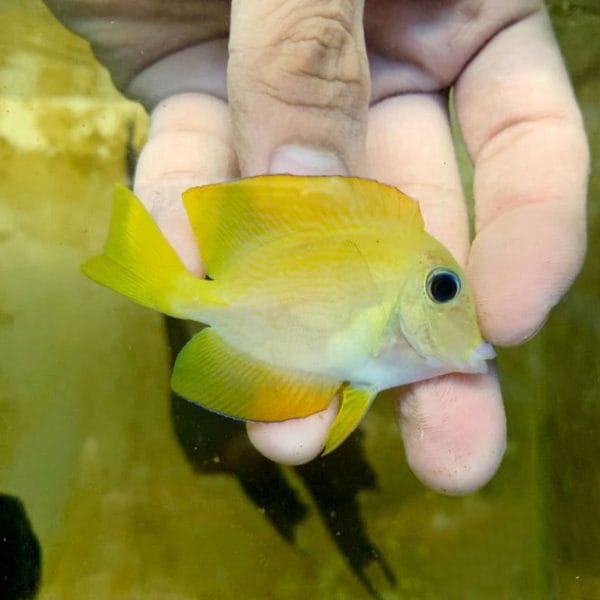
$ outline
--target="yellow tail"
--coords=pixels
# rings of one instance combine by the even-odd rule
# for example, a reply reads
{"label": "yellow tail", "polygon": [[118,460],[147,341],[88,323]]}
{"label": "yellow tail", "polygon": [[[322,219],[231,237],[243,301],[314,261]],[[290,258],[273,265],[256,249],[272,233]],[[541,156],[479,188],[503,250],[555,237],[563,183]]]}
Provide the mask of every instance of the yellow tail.
{"label": "yellow tail", "polygon": [[84,273],[98,283],[114,290],[138,303],[175,317],[202,320],[203,309],[221,304],[215,282],[199,279],[189,273],[148,212],[135,195],[123,185],[117,185],[113,196],[113,209],[109,233],[103,254],[90,259],[81,267]]}

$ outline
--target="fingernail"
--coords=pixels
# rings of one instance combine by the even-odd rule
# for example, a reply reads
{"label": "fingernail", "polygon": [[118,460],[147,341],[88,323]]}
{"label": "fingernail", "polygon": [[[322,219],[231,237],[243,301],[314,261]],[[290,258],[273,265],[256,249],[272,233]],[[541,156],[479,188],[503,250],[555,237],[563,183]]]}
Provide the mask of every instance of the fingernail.
{"label": "fingernail", "polygon": [[343,175],[348,172],[343,162],[338,156],[331,152],[325,150],[299,145],[287,145],[279,148],[272,156],[269,172],[273,174],[318,175]]}

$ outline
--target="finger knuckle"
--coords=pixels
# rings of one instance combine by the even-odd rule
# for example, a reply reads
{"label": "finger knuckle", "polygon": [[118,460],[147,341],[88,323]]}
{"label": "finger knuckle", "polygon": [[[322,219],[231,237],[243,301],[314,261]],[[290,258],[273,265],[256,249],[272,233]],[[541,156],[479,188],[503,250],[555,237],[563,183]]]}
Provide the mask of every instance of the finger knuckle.
{"label": "finger knuckle", "polygon": [[256,53],[253,62],[255,67],[250,74],[253,89],[287,104],[318,108],[340,110],[351,116],[368,102],[368,65],[360,32],[355,31],[352,3],[341,1],[325,2],[316,9],[295,12],[283,19],[276,31]]}

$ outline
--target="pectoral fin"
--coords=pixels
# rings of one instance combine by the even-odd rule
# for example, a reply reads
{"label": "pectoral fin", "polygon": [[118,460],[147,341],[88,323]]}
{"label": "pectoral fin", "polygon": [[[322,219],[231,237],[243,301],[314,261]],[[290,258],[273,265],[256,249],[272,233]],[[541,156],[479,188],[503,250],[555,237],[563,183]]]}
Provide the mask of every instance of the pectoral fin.
{"label": "pectoral fin", "polygon": [[334,450],[351,434],[361,421],[370,407],[378,391],[368,388],[361,388],[350,386],[345,387],[342,394],[341,407],[336,417],[329,430],[323,454],[324,455],[328,454]]}
{"label": "pectoral fin", "polygon": [[198,333],[190,340],[177,357],[172,378],[172,388],[176,393],[213,411],[235,418],[268,422],[308,416],[326,408],[340,386],[340,382],[303,373],[276,368],[238,351],[223,340],[213,329],[207,328]]}

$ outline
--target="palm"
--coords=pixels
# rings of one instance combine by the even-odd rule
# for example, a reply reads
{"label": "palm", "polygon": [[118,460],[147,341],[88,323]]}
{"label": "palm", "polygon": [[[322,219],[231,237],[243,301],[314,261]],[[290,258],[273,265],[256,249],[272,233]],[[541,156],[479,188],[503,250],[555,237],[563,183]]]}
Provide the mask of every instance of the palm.
{"label": "palm", "polygon": [[[373,63],[374,97],[379,99],[386,91],[380,74],[393,75],[397,85],[395,92],[428,92],[443,89],[455,81],[464,66],[483,45],[500,30],[540,8],[541,2],[530,0],[513,5],[491,1],[450,0],[444,3],[437,0],[367,0],[365,10],[365,37]],[[158,59],[186,47],[217,39],[225,39],[229,32],[230,0],[179,1],[166,4],[157,0],[145,3],[143,9],[136,3],[114,3],[98,8],[98,3],[73,0],[46,0],[46,4],[73,29],[89,38],[99,58],[104,62],[120,85],[126,86],[130,78]]]}

